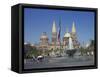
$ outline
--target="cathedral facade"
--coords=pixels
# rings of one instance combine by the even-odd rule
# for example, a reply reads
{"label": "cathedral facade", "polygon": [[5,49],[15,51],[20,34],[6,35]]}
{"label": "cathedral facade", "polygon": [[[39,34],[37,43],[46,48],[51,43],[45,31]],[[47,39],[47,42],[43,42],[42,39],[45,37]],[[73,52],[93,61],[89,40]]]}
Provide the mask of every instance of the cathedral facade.
{"label": "cathedral facade", "polygon": [[[49,42],[50,39],[48,37],[46,33],[47,32],[43,32],[40,38],[40,48],[42,48],[44,50],[50,50],[63,49],[67,48],[69,43],[69,37],[73,38],[72,39],[73,44],[74,48],[79,48],[79,42],[77,38],[77,34],[75,26],[75,25],[74,21],[72,24],[72,28],[71,32],[67,31],[69,30],[67,29],[63,37],[62,36],[62,41],[61,39],[59,43],[58,38],[58,34],[56,26],[56,22],[54,20],[53,23],[51,33],[52,37],[51,38],[51,42]],[[61,38],[61,37],[60,36],[60,38]]]}

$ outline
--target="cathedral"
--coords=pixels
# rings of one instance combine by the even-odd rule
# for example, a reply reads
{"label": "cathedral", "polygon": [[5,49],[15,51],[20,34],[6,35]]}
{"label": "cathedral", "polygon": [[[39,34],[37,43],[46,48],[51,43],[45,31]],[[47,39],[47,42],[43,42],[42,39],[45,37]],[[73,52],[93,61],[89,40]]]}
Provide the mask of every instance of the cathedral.
{"label": "cathedral", "polygon": [[[77,38],[77,34],[75,26],[75,24],[73,21],[72,25],[72,29],[70,33],[67,28],[66,31],[63,37],[62,36],[62,40],[58,41],[58,34],[56,26],[56,22],[54,20],[53,22],[51,36],[52,34],[51,41],[50,43],[49,41],[50,39],[48,37],[46,33],[47,32],[43,32],[40,38],[40,48],[44,50],[52,50],[61,49],[65,49],[68,45],[69,40],[68,40],[70,36],[72,39],[72,40],[74,48],[79,48],[79,43]],[[60,36],[60,38],[61,38],[61,37]]]}

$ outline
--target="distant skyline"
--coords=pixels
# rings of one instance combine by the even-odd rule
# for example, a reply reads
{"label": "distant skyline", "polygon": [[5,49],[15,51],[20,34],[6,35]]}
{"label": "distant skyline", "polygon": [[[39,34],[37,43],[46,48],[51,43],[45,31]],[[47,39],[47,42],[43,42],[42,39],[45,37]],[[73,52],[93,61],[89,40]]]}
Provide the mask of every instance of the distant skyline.
{"label": "distant skyline", "polygon": [[46,32],[49,39],[49,42],[51,42],[52,33],[52,29],[53,21],[57,22],[56,23],[56,27],[58,31],[59,23],[59,19],[61,19],[61,41],[66,31],[66,29],[68,29],[70,33],[72,28],[72,24],[74,21],[76,29],[77,37],[80,43],[84,42],[88,42],[90,39],[94,39],[94,12],[78,11],[73,11],[63,10],[59,10],[43,9],[37,9],[29,8],[25,8],[24,11],[24,42],[28,42],[33,44],[41,42],[40,41],[40,37],[43,32]]}

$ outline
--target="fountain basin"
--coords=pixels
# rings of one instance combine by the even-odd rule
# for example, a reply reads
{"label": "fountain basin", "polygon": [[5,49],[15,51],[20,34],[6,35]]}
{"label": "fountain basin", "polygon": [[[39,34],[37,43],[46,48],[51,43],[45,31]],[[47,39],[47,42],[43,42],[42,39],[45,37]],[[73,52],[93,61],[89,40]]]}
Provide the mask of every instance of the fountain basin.
{"label": "fountain basin", "polygon": [[78,49],[68,49],[67,51],[66,49],[66,53],[69,57],[73,57],[77,50]]}

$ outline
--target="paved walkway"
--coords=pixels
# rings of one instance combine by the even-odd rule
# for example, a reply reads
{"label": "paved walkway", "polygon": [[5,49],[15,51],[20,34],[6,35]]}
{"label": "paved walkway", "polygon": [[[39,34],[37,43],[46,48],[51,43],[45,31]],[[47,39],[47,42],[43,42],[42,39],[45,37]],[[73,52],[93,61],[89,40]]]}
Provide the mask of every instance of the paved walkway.
{"label": "paved walkway", "polygon": [[93,65],[94,63],[94,57],[92,56],[78,56],[76,57],[71,58],[67,57],[63,57],[49,58],[45,58],[42,62],[38,62],[34,61],[31,59],[26,59],[26,62],[24,64],[24,68],[27,69],[41,68],[45,68],[58,67],[63,67],[76,66],[80,66]]}

